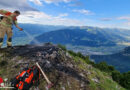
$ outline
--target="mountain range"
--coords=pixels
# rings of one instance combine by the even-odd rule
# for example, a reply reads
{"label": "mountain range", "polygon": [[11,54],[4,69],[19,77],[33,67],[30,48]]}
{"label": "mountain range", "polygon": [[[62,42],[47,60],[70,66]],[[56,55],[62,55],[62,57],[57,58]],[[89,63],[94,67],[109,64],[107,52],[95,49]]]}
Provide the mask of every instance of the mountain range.
{"label": "mountain range", "polygon": [[[85,26],[87,27],[67,27],[63,29],[60,29],[44,33],[40,35],[35,37],[35,41],[36,40],[40,43],[49,42],[53,42],[51,43],[57,44],[59,43],[65,45],[70,49],[78,51],[80,51],[85,54],[87,50],[88,51],[89,50],[90,51],[86,53],[94,54],[97,53],[97,54],[99,53],[103,54],[108,53],[114,53],[119,51],[125,48],[125,47],[130,45],[130,30],[117,29],[101,28],[93,27],[89,27]],[[32,41],[31,44],[35,44],[36,43]]]}
{"label": "mountain range", "polygon": [[62,29],[64,30],[60,30],[48,32],[41,35],[35,38],[37,40],[41,43],[47,42],[51,42],[57,44],[59,43],[64,45],[67,44],[76,45],[89,46],[93,47],[106,46],[114,46],[117,44],[115,43],[111,40],[109,40],[106,36],[99,32],[93,33],[90,32],[85,30],[79,30],[75,29],[77,30],[73,29],[75,30],[67,29]]}
{"label": "mountain range", "polygon": [[110,65],[116,66],[114,67],[121,72],[125,72],[130,71],[130,47],[126,47],[125,49],[118,53],[113,54],[109,55],[91,55],[91,59],[92,59],[97,63],[102,62],[100,61],[105,61],[106,62]]}

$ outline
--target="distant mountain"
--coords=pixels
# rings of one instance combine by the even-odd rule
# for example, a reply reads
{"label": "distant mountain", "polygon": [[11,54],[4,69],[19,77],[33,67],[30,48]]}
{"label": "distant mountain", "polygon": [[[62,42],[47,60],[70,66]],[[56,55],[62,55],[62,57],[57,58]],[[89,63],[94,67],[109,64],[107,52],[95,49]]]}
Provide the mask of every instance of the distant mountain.
{"label": "distant mountain", "polygon": [[[103,34],[103,36],[104,34],[106,38],[107,37],[109,39],[114,41],[115,43],[115,41],[118,42],[124,41],[128,42],[129,41],[130,43],[130,30],[125,29],[111,28],[101,28],[95,27],[83,26],[85,27],[80,27],[80,29],[84,29],[88,30],[93,33],[95,32],[99,32]],[[129,37],[129,38],[128,39],[128,37]]]}
{"label": "distant mountain", "polygon": [[125,72],[130,71],[130,47],[125,48],[122,52],[121,50],[121,52],[109,55],[91,55],[91,59],[92,59],[97,63],[101,62],[102,61],[106,61],[107,63],[116,67],[116,69],[122,72]]}
{"label": "distant mountain", "polygon": [[[118,52],[123,49],[127,46],[130,45],[130,30],[120,29],[112,28],[114,29],[108,28],[102,28],[86,26],[79,27],[72,26],[70,27],[66,27],[63,29],[55,30],[50,32],[44,33],[40,35],[35,38],[36,39],[41,43],[47,42],[51,42],[56,44],[58,43],[66,45],[68,49],[69,49],[73,50],[77,52],[79,51],[83,53],[84,54],[103,54],[110,54]],[[31,43],[31,44],[35,44],[33,40]]]}
{"label": "distant mountain", "polygon": [[[66,44],[76,45],[87,46],[95,47],[104,46],[115,46],[117,41],[122,41],[124,40],[125,42],[125,38],[119,35],[117,35],[113,33],[108,33],[102,30],[94,29],[89,29],[73,28],[74,29],[70,28],[70,29],[68,28],[66,29],[65,29],[54,31],[48,32],[41,35],[35,38],[36,39],[41,43],[47,42],[51,42],[56,44],[60,43],[61,44],[67,45]],[[34,43],[33,41],[30,43]]]}
{"label": "distant mountain", "polygon": [[[24,29],[24,31],[25,31],[29,33],[30,35],[34,35],[34,36],[42,34],[45,32],[53,31],[54,30],[66,28],[63,26],[55,26],[47,25],[33,24],[20,24],[18,25]],[[14,27],[14,36],[17,37],[25,37],[26,34],[21,32],[21,34],[18,29]]]}

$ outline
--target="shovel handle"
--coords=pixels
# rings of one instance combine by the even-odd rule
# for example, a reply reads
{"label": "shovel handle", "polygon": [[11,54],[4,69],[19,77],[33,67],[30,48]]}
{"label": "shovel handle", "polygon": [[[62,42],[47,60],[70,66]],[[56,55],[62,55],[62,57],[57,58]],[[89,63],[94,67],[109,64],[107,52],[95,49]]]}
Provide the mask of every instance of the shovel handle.
{"label": "shovel handle", "polygon": [[42,74],[46,80],[48,84],[51,84],[50,80],[48,78],[38,63],[38,61],[36,64],[37,66],[40,70]]}

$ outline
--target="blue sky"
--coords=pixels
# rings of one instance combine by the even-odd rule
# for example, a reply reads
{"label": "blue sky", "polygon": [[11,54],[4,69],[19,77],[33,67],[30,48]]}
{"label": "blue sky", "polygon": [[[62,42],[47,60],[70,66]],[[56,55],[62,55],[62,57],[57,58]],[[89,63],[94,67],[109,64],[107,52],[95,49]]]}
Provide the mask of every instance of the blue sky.
{"label": "blue sky", "polygon": [[[51,25],[57,25],[76,26],[96,26],[100,27],[119,28],[125,28],[130,29],[130,0],[17,0],[17,4],[17,6],[15,7],[7,4],[9,8],[7,8],[7,9],[11,8],[12,12],[14,9],[18,9],[22,11],[22,15],[19,18],[19,22],[22,23],[33,23]],[[4,8],[7,0],[2,0],[1,2],[5,4],[3,6]],[[15,2],[16,0],[8,0],[9,1]],[[0,8],[2,8],[1,6]]]}

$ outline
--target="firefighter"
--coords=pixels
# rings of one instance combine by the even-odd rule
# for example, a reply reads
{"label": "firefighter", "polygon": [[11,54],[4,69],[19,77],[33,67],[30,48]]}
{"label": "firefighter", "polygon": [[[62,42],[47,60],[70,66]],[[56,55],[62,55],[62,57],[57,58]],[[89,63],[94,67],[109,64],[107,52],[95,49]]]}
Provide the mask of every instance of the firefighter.
{"label": "firefighter", "polygon": [[0,22],[0,49],[3,44],[3,40],[6,33],[7,35],[7,47],[11,47],[12,45],[12,38],[13,32],[12,31],[12,27],[13,23],[20,31],[24,30],[18,26],[17,22],[17,18],[20,14],[20,12],[18,11],[14,11],[13,13],[5,10],[0,10],[0,13],[3,17],[1,21]]}

